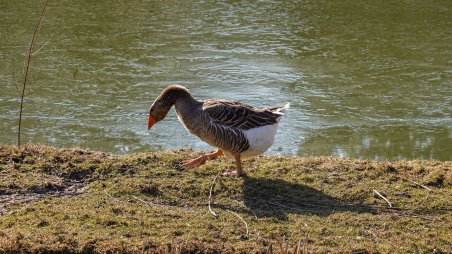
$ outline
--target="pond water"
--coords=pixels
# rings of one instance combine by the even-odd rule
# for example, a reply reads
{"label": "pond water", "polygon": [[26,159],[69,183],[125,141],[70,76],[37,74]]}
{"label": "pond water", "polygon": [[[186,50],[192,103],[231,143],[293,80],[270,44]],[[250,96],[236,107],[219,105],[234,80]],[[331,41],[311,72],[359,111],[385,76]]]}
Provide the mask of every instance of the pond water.
{"label": "pond water", "polygon": [[[87,1],[72,1],[62,0],[49,3],[32,62],[25,104],[22,141],[62,147],[76,146],[116,153],[125,153],[189,147],[200,150],[213,149],[188,133],[177,120],[174,110],[151,130],[147,130],[148,107],[163,88],[174,83],[186,86],[197,99],[218,98],[238,100],[257,107],[264,107],[291,103],[291,108],[281,123],[275,143],[267,154],[309,155],[329,155],[380,160],[403,159],[427,159],[452,160],[452,1],[424,1],[416,0],[394,1],[334,1],[320,0],[292,1]],[[44,1],[0,1],[0,143],[15,144],[20,95],[15,85],[21,83],[24,58],[33,29]]]}

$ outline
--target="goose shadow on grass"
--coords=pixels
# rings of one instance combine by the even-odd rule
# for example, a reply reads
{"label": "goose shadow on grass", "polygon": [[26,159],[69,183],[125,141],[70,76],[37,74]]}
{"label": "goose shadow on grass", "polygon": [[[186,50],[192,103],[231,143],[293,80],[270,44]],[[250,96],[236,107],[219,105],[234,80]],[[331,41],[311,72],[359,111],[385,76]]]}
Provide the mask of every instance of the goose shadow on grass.
{"label": "goose shadow on grass", "polygon": [[361,213],[376,213],[376,209],[364,204],[348,203],[342,202],[336,198],[326,194],[319,190],[300,184],[289,182],[282,179],[255,178],[244,176],[243,191],[244,205],[256,215],[259,217],[272,217],[281,220],[288,220],[287,214],[291,213],[311,215],[326,216],[332,213],[347,211]]}

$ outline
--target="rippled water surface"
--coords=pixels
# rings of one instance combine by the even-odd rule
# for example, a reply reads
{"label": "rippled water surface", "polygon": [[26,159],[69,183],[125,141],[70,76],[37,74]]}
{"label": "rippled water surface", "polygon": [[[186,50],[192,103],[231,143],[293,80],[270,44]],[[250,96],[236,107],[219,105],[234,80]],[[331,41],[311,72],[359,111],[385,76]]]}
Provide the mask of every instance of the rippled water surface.
{"label": "rippled water surface", "polygon": [[[257,107],[280,105],[290,102],[292,106],[280,126],[276,141],[268,154],[330,155],[383,160],[396,158],[452,160],[452,1],[220,1],[77,1],[51,1],[38,40],[32,63],[24,111],[23,141],[60,146],[78,146],[118,153],[191,147],[204,150],[211,148],[186,132],[173,111],[150,131],[146,129],[148,108],[153,100],[165,86],[175,83],[186,85],[197,99],[220,98],[239,100]],[[0,1],[0,143],[14,144],[16,140],[19,95],[14,83],[20,83],[25,52],[42,5],[42,1]]]}

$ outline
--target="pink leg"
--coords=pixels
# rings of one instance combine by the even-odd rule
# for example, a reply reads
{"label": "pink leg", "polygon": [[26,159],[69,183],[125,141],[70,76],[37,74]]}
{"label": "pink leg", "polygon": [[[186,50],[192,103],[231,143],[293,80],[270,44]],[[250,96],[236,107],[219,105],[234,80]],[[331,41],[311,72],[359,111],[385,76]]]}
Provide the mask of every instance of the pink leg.
{"label": "pink leg", "polygon": [[222,155],[223,153],[219,148],[216,152],[205,155],[201,155],[200,157],[194,159],[188,160],[183,161],[183,166],[186,168],[194,168],[204,164],[207,160],[211,160],[217,157]]}
{"label": "pink leg", "polygon": [[236,166],[236,170],[227,170],[222,174],[225,176],[243,176],[244,174],[241,163],[241,158],[240,154],[238,154],[234,156],[235,158]]}

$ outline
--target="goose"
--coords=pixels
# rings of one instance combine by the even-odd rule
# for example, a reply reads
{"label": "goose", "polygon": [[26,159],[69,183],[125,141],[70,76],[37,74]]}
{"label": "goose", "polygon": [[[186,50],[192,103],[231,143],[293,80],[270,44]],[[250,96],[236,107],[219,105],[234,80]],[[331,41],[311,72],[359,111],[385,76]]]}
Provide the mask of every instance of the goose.
{"label": "goose", "polygon": [[149,110],[148,125],[148,130],[159,121],[163,120],[173,105],[174,105],[179,120],[188,131],[210,145],[217,148],[216,152],[205,154],[197,158],[183,161],[184,168],[194,168],[203,164],[208,160],[214,159],[224,154],[235,161],[236,166],[236,170],[228,169],[222,175],[231,176],[242,176],[244,173],[242,166],[241,160],[250,157],[262,154],[273,144],[277,130],[278,124],[285,111],[289,108],[289,103],[284,106],[279,106],[262,109],[256,109],[246,104],[235,101],[222,99],[210,99],[202,101],[196,100],[184,86],[176,85],[170,85],[164,89],[152,104]]}

